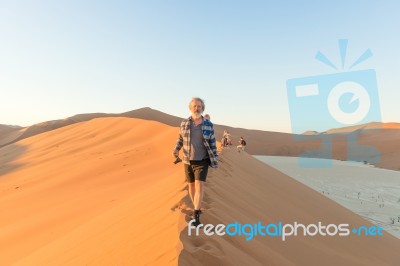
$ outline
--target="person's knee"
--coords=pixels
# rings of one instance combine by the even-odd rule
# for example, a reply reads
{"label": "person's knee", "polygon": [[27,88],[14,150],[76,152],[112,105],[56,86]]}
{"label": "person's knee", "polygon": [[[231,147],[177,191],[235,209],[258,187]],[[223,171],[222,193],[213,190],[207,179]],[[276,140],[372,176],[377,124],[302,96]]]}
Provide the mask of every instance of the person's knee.
{"label": "person's knee", "polygon": [[196,189],[202,189],[204,185],[204,181],[196,180],[195,183]]}

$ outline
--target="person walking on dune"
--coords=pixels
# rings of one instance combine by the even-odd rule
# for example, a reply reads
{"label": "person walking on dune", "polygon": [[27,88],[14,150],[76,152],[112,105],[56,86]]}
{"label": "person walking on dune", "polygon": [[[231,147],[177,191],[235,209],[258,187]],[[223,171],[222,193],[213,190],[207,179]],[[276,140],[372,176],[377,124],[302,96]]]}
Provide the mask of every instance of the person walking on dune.
{"label": "person walking on dune", "polygon": [[245,150],[246,142],[243,138],[244,137],[240,137],[239,144],[237,147],[238,152],[243,151]]}
{"label": "person walking on dune", "polygon": [[183,148],[183,158],[184,170],[189,189],[189,194],[194,206],[194,212],[195,226],[201,224],[200,219],[201,210],[200,209],[204,191],[204,184],[206,181],[209,166],[217,168],[218,164],[217,159],[217,151],[216,142],[214,134],[214,130],[212,122],[204,118],[202,114],[205,108],[204,100],[197,98],[192,98],[189,104],[189,108],[191,112],[191,116],[181,122],[180,129],[180,133],[174,149],[173,154],[177,159],[180,149]]}

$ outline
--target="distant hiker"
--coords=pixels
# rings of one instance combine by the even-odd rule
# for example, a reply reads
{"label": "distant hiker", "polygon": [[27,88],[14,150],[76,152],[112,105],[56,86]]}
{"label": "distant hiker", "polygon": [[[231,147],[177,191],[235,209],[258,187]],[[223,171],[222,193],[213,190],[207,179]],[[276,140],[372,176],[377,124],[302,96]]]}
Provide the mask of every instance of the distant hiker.
{"label": "distant hiker", "polygon": [[228,145],[228,136],[230,136],[228,131],[226,130],[224,130],[223,136],[221,142],[222,147],[227,147]]}
{"label": "distant hiker", "polygon": [[227,141],[226,143],[226,139],[224,136],[221,140],[221,147],[226,147],[227,143],[226,145]]}
{"label": "distant hiker", "polygon": [[210,115],[209,114],[205,114],[204,117],[206,119],[210,121],[212,121],[210,119]]}
{"label": "distant hiker", "polygon": [[230,145],[232,145],[232,142],[231,137],[229,132],[227,130],[226,138],[227,142],[227,146]]}
{"label": "distant hiker", "polygon": [[173,156],[177,157],[181,148],[183,148],[183,158],[184,170],[188,185],[190,197],[194,206],[194,212],[195,226],[201,225],[200,218],[201,213],[200,208],[204,191],[204,184],[206,181],[209,166],[217,169],[217,151],[213,125],[210,121],[203,118],[202,114],[205,108],[205,105],[203,100],[199,98],[192,98],[189,104],[189,108],[192,114],[189,118],[182,121],[180,127],[180,133],[173,152]]}
{"label": "distant hiker", "polygon": [[222,138],[221,141],[221,147],[223,147],[224,148],[226,144],[226,138]]}
{"label": "distant hiker", "polygon": [[243,151],[245,150],[245,146],[247,145],[246,141],[242,138],[244,137],[240,137],[239,144],[237,147],[238,152]]}

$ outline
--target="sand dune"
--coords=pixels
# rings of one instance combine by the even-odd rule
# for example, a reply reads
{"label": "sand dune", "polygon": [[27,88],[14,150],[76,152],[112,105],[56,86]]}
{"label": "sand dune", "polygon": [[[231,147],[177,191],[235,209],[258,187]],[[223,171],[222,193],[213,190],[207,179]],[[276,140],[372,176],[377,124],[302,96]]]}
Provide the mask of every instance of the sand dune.
{"label": "sand dune", "polygon": [[19,129],[22,127],[18,126],[6,125],[0,124],[0,134],[2,134],[14,131]]}
{"label": "sand dune", "polygon": [[[360,265],[396,265],[400,241],[389,235],[381,237],[294,237],[284,242],[277,238],[259,236],[248,242],[243,237],[215,236],[188,236],[186,225],[190,207],[183,177],[182,165],[174,165],[171,161],[171,151],[177,136],[177,129],[157,122],[126,118],[100,118],[67,126],[22,140],[0,149],[0,211],[2,215],[0,222],[0,265],[142,265]],[[221,167],[217,170],[212,170],[206,187],[203,222],[214,224],[235,222],[247,223],[265,222],[340,223],[346,222],[354,226],[371,224],[351,212],[294,180],[255,159],[246,153],[238,153],[233,149],[227,149],[221,156]]]}
{"label": "sand dune", "polygon": [[[102,118],[76,124],[28,138],[0,149],[1,153],[0,211],[2,215],[0,222],[0,261],[2,266],[18,262],[22,265],[83,265],[88,262],[97,265],[108,265],[120,262],[130,265],[147,263],[164,265],[176,261],[179,248],[179,219],[183,218],[170,210],[185,194],[181,168],[172,167],[171,158],[171,140],[176,139],[177,129],[155,122],[124,118]],[[161,146],[166,140],[170,141],[168,146]]]}
{"label": "sand dune", "polygon": [[350,133],[359,130],[373,130],[385,128],[387,129],[391,128],[392,129],[396,128],[399,129],[400,127],[400,123],[392,123],[394,122],[388,123],[375,122],[371,122],[369,123],[346,127],[332,129],[328,130],[322,133],[327,134],[331,134]]}
{"label": "sand dune", "polygon": [[[370,225],[370,223],[323,196],[264,164],[255,160],[250,155],[236,152],[232,149],[224,152],[221,168],[213,173],[208,183],[205,198],[207,211],[202,222],[214,224],[238,221],[242,223],[255,223],[259,221],[271,223],[281,221],[285,223],[301,222],[305,224],[314,223],[321,221],[326,224],[333,223],[337,224],[345,222],[353,226]],[[186,231],[182,231],[181,236],[184,246],[179,261],[184,265],[396,265],[399,257],[397,251],[400,246],[400,241],[388,234],[381,238],[355,236],[343,237],[294,237],[284,242],[277,238],[257,236],[252,241],[247,241],[242,237],[209,237],[203,236],[198,239],[188,236]]]}
{"label": "sand dune", "polygon": [[[331,132],[335,133],[326,133],[315,135],[311,134],[303,135],[295,135],[283,133],[262,131],[239,129],[232,129],[230,130],[234,143],[242,136],[246,139],[247,143],[246,151],[254,155],[291,156],[298,156],[303,155],[307,157],[324,158],[331,158],[339,160],[353,160],[373,162],[377,159],[372,156],[370,157],[363,152],[363,145],[374,147],[379,153],[380,158],[374,164],[379,167],[395,170],[400,170],[400,129],[397,123],[380,124],[381,128],[375,123],[365,125],[365,128],[358,127],[353,130],[343,129],[343,131],[337,130]],[[330,139],[332,146],[332,153],[321,150],[322,137]],[[357,132],[356,144],[360,147],[348,149],[348,142],[350,134]],[[350,150],[353,158],[349,159],[348,155],[348,151]]]}
{"label": "sand dune", "polygon": [[[26,138],[30,137],[53,130],[66,126],[81,122],[88,121],[96,118],[115,117],[119,117],[138,118],[147,120],[156,121],[172,126],[176,126],[180,124],[181,118],[166,114],[148,107],[147,107],[118,114],[104,113],[91,113],[74,115],[74,116],[63,119],[48,121],[32,125],[24,128],[20,130],[21,134],[9,134],[10,128],[5,126],[6,125],[1,125],[0,130],[0,147],[13,143]],[[2,130],[3,127],[8,130]]]}
{"label": "sand dune", "polygon": [[[400,166],[398,162],[400,158],[400,123],[386,123],[372,122],[365,124],[333,129],[320,133],[313,131],[308,131],[301,135],[295,135],[287,133],[254,130],[239,128],[235,128],[223,125],[215,125],[216,139],[221,140],[224,130],[228,130],[231,134],[234,146],[238,144],[239,137],[243,136],[248,143],[247,152],[254,155],[293,156],[299,156],[303,154],[308,157],[326,158],[332,156],[333,159],[344,160],[349,160],[347,153],[347,136],[356,132],[360,135],[357,139],[359,143],[373,146],[380,150],[381,158],[376,165],[385,168],[399,170]],[[49,121],[37,124],[15,131],[2,133],[0,127],[0,147],[11,144],[23,139],[73,124],[86,121],[97,118],[112,117],[121,117],[138,118],[146,120],[156,121],[174,127],[178,126],[182,118],[174,116],[146,107],[135,110],[118,114],[97,113],[81,114],[64,119]],[[330,136],[333,144],[333,154],[327,154],[319,151],[321,144],[320,136]],[[374,162],[374,158],[365,157],[363,152],[355,151],[351,160],[368,161]],[[389,138],[392,143],[388,144]],[[360,154],[355,157],[354,154]]]}
{"label": "sand dune", "polygon": [[19,136],[22,134],[23,128],[18,126],[14,126],[4,125],[0,124],[0,147],[14,140]]}
{"label": "sand dune", "polygon": [[20,129],[16,129],[4,131],[0,131],[0,147],[2,147],[11,143],[13,143],[22,136],[27,129],[28,128],[18,128]]}

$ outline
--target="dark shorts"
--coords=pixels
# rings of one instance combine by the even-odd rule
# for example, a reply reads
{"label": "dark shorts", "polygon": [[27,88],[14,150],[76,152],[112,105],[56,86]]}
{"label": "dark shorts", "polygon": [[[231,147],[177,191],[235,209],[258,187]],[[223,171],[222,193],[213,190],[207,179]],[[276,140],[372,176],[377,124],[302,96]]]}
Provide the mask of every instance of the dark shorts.
{"label": "dark shorts", "polygon": [[210,160],[208,159],[203,159],[205,160],[197,161],[190,161],[190,165],[184,163],[184,167],[186,179],[188,183],[192,183],[196,181],[194,180],[199,180],[205,182],[207,177],[208,172],[208,168],[210,164]]}

